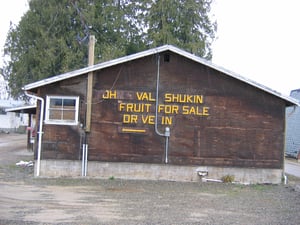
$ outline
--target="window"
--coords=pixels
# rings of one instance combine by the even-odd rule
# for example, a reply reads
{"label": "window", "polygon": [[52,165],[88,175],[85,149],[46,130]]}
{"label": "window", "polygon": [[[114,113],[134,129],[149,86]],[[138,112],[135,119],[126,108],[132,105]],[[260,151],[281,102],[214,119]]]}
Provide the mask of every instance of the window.
{"label": "window", "polygon": [[47,96],[46,109],[46,118],[45,122],[49,124],[54,124],[73,125],[77,125],[78,121],[79,101],[79,97],[61,96]]}
{"label": "window", "polygon": [[4,108],[0,108],[0,115],[6,115],[7,114]]}

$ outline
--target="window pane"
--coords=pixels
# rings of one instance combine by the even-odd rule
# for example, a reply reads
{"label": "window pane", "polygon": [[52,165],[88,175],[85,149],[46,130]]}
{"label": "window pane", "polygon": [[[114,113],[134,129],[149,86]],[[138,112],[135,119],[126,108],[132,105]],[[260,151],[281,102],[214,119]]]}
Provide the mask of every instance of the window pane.
{"label": "window pane", "polygon": [[49,109],[49,119],[52,120],[61,120],[62,118],[62,111],[60,110]]}
{"label": "window pane", "polygon": [[75,119],[75,110],[69,111],[71,110],[66,111],[68,110],[64,110],[63,113],[63,120],[70,120],[74,121]]}
{"label": "window pane", "polygon": [[50,106],[51,108],[55,108],[60,107],[58,108],[62,107],[62,99],[55,98],[51,98],[53,99],[50,99]]}
{"label": "window pane", "polygon": [[71,106],[75,107],[76,103],[76,100],[74,99],[64,99],[63,102],[63,106]]}

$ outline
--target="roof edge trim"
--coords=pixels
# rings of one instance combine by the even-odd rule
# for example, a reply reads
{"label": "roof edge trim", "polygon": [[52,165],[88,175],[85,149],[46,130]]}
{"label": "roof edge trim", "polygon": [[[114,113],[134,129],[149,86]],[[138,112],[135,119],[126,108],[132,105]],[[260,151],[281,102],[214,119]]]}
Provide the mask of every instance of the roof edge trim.
{"label": "roof edge trim", "polygon": [[231,71],[220,66],[218,66],[209,61],[190,53],[171,45],[163,45],[163,46],[146,50],[141,52],[126,56],[104,62],[69,72],[52,77],[48,78],[25,85],[21,90],[27,91],[46,85],[85,74],[98,70],[103,69],[119,64],[131,61],[137,59],[149,56],[150,55],[157,54],[166,51],[171,51],[189,59],[207,66],[225,74],[248,84],[255,87],[268,93],[276,96],[286,101],[288,106],[295,105],[300,106],[300,102],[296,99],[282,94],[265,86]]}

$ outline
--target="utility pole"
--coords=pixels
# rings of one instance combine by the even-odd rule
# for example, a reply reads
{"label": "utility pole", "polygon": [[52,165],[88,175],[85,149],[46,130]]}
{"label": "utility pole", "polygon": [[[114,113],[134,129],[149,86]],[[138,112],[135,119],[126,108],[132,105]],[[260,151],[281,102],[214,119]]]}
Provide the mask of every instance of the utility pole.
{"label": "utility pole", "polygon": [[[93,72],[89,72],[88,74],[87,91],[87,99],[86,118],[86,126],[85,130],[86,132],[90,132],[91,126],[91,116],[92,112],[93,86]],[[94,56],[95,40],[95,36],[93,35],[92,34],[89,38],[88,60],[88,66],[93,66],[94,64]]]}
{"label": "utility pole", "polygon": [[[91,121],[93,92],[93,71],[92,71],[88,73],[87,88],[87,97],[86,116],[85,133],[84,140],[82,148],[82,176],[87,176],[88,160],[88,148],[87,133],[89,133],[91,129]],[[89,38],[88,59],[88,66],[93,66],[94,64],[94,52],[95,40],[95,36],[91,35]]]}

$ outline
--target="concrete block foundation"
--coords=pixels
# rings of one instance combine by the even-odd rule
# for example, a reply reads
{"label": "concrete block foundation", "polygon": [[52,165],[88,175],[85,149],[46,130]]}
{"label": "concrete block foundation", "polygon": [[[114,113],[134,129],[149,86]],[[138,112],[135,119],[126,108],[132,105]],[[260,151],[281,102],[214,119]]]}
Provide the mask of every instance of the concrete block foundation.
{"label": "concrete block foundation", "polygon": [[[206,166],[180,166],[165,164],[126,163],[104,162],[96,162],[92,161],[88,162],[87,171],[87,178],[95,178],[108,179],[111,177],[122,179],[145,180],[161,180],[170,181],[193,182],[201,182],[203,177],[208,179],[219,180],[224,176],[229,175],[234,176],[234,182],[245,184],[260,184],[265,183],[274,184],[278,184],[282,182],[283,169],[247,168],[226,168]],[[40,177],[81,177],[82,167],[82,161],[64,160],[41,160]],[[37,168],[35,162],[35,173]]]}

